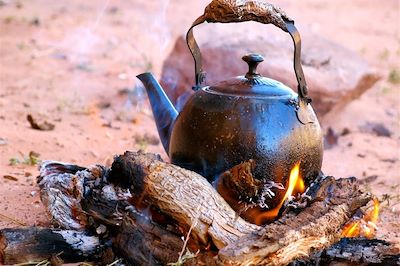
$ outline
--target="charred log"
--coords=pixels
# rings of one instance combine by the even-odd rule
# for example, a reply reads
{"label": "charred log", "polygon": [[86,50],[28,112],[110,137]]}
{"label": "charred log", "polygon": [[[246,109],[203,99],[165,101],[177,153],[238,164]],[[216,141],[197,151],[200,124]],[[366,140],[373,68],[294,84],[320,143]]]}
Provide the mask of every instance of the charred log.
{"label": "charred log", "polygon": [[82,203],[83,209],[88,215],[90,220],[89,227],[93,230],[107,238],[111,239],[114,252],[120,257],[134,265],[163,265],[177,261],[180,252],[183,246],[182,235],[177,233],[178,229],[173,230],[169,229],[166,224],[158,224],[152,220],[151,216],[142,213],[127,201],[119,199],[117,193],[112,186],[108,185],[104,186],[108,192],[104,194],[104,190],[100,184],[98,188],[93,189],[87,198],[83,199]]}
{"label": "charred log", "polygon": [[343,265],[383,265],[387,266],[396,265],[400,265],[400,249],[388,242],[376,239],[354,238],[342,238],[341,240],[328,248],[327,249],[312,256],[311,260],[307,262],[297,262],[298,265],[334,265],[339,262]]}
{"label": "charred log", "polygon": [[158,265],[177,261],[178,257],[183,245],[182,236],[177,229],[173,231],[167,229],[165,224],[161,225],[153,221],[150,212],[143,214],[127,201],[132,197],[129,191],[123,190],[108,183],[110,170],[101,166],[95,166],[87,168],[55,162],[44,162],[41,167],[41,172],[38,182],[41,189],[41,199],[55,223],[64,228],[88,229],[103,239],[109,239],[115,253],[134,265]]}
{"label": "charred log", "polygon": [[[262,181],[254,177],[255,164],[255,160],[249,160],[233,167],[220,175],[216,181],[216,188],[218,192],[225,200],[242,218],[251,223],[259,225],[263,225],[269,221],[275,219],[279,213],[278,198],[285,196],[281,193],[284,189],[283,185],[270,181]],[[269,211],[276,208],[276,216],[272,214],[268,218],[265,214],[261,220],[260,218],[262,214],[273,213]]]}
{"label": "charred log", "polygon": [[32,227],[20,229],[0,229],[0,262],[3,265],[10,265],[19,263],[34,262],[39,262],[45,260],[50,260],[56,256],[69,263],[83,261],[101,261],[102,253],[107,249],[102,241],[97,237],[85,232],[70,230],[64,230]]}

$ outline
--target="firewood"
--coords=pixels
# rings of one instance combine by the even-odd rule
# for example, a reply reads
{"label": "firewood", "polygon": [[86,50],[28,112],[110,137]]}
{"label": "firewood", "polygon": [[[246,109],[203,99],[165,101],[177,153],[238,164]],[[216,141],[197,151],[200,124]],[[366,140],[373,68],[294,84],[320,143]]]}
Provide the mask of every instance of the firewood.
{"label": "firewood", "polygon": [[215,182],[217,191],[234,210],[244,219],[249,222],[254,224],[263,225],[271,219],[265,216],[260,220],[258,214],[264,213],[276,207],[279,208],[277,198],[285,196],[281,193],[284,189],[283,185],[270,181],[262,181],[254,177],[253,172],[256,166],[254,160],[249,160],[233,167],[219,175]]}
{"label": "firewood", "polygon": [[341,240],[323,251],[313,255],[311,260],[305,263],[303,262],[304,265],[310,265],[322,264],[327,265],[333,262],[340,262],[342,266],[364,265],[369,264],[390,266],[391,265],[400,265],[400,249],[393,244],[386,241],[376,239],[354,238],[342,238]]}
{"label": "firewood", "polygon": [[[92,221],[89,226],[94,228],[95,232],[102,224],[106,226],[108,236],[111,240],[115,253],[133,265],[154,265],[165,264],[177,261],[179,253],[182,249],[183,245],[182,235],[173,230],[167,228],[167,224],[162,225],[154,222],[148,214],[142,213],[133,206],[127,201],[118,197],[116,192],[113,186],[98,184],[82,202],[82,207]],[[106,186],[107,193],[103,193]],[[103,231],[103,235],[107,234]]]}
{"label": "firewood", "polygon": [[21,228],[17,229],[13,228],[0,230],[0,262],[3,265],[8,265],[20,263],[34,262],[38,263],[44,260],[49,260],[56,255],[66,262],[70,263],[89,260],[97,262],[106,246],[100,241],[98,237],[89,235],[86,231],[64,230],[32,227],[30,228]]}
{"label": "firewood", "polygon": [[75,165],[51,161],[44,161],[41,165],[40,170],[40,174],[37,179],[40,190],[40,194],[41,200],[44,205],[46,210],[55,224],[65,229],[80,230],[84,230],[87,222],[80,205],[80,201],[84,196],[84,184],[85,180],[96,179],[93,175],[100,171],[90,171],[88,169]]}
{"label": "firewood", "polygon": [[[325,249],[340,239],[340,229],[354,214],[361,207],[371,199],[370,195],[359,190],[357,180],[353,178],[335,180],[333,177],[326,177],[322,175],[311,184],[299,202],[290,202],[278,220],[266,226],[256,226],[241,219],[205,178],[193,172],[161,161],[160,157],[143,153],[125,152],[125,154],[115,157],[111,170],[100,166],[88,168],[74,168],[70,166],[63,170],[60,165],[48,163],[46,168],[68,173],[63,175],[69,185],[60,190],[75,201],[71,206],[76,210],[63,212],[67,216],[77,224],[84,227],[107,228],[106,233],[102,232],[102,237],[111,239],[115,251],[129,262],[135,264],[164,264],[175,261],[183,246],[181,238],[191,229],[190,239],[199,244],[200,254],[195,258],[186,262],[192,264],[219,264],[242,265],[252,264],[267,265],[284,265],[299,259],[307,260],[317,252]],[[50,179],[45,176],[52,173],[41,168],[41,187],[45,188],[44,199],[51,193]],[[151,210],[162,213],[162,218],[159,223]],[[210,251],[205,250],[211,243],[217,248]],[[82,181],[83,187],[82,193],[79,188]],[[61,184],[53,181],[52,186]]]}
{"label": "firewood", "polygon": [[179,167],[175,165],[166,163],[144,153],[126,152],[124,154],[116,157],[112,165],[110,176],[110,182],[126,185],[131,188],[134,193],[141,194],[140,198],[145,201],[159,208],[162,212],[166,213],[179,223],[180,226],[187,230],[193,226],[191,237],[196,239],[205,245],[209,244],[211,239],[213,243],[217,248],[221,248],[240,239],[244,235],[260,230],[261,227],[248,223],[238,216],[235,212],[216,191],[206,179],[197,173]]}
{"label": "firewood", "polygon": [[[149,157],[143,154],[126,152],[125,154],[116,158],[113,164],[111,173],[112,179],[127,184],[137,193],[141,193],[141,198],[156,206],[161,210],[169,214],[183,226],[193,225],[196,220],[196,213],[199,218],[199,224],[204,227],[195,227],[194,231],[200,239],[207,240],[207,234],[211,236],[212,240],[220,250],[218,256],[218,260],[223,263],[238,265],[245,265],[249,263],[261,264],[284,265],[298,258],[306,257],[311,251],[324,249],[338,240],[338,233],[342,227],[359,208],[371,200],[371,195],[364,193],[358,189],[356,179],[352,178],[335,180],[331,177],[319,180],[308,189],[306,195],[312,199],[308,207],[298,213],[294,211],[288,212],[276,222],[263,228],[256,227],[236,217],[226,203],[205,180],[204,178],[194,173]],[[241,231],[238,235],[236,230],[234,238],[227,236],[240,221],[240,228],[246,228],[248,235]],[[200,206],[200,212],[205,212],[205,216],[195,211]],[[201,209],[204,203],[207,208]],[[208,227],[205,231],[204,226]]]}
{"label": "firewood", "polygon": [[41,199],[52,219],[56,224],[64,228],[89,229],[100,237],[110,239],[115,253],[134,265],[152,265],[165,264],[177,261],[179,253],[183,247],[182,235],[174,231],[168,230],[165,226],[157,224],[148,215],[143,214],[127,201],[131,196],[129,191],[124,191],[108,183],[109,169],[99,165],[86,168],[65,163],[46,161],[41,165],[38,180],[41,191]]}
{"label": "firewood", "polygon": [[277,221],[264,227],[262,230],[241,238],[238,242],[230,245],[220,250],[218,256],[219,260],[223,263],[234,265],[247,265],[251,264],[260,265],[285,265],[299,258],[306,258],[310,255],[312,251],[325,249],[337,241],[341,237],[338,233],[344,224],[353,216],[357,209],[367,204],[371,199],[371,195],[360,191],[355,178],[349,178],[336,180],[332,177],[321,177],[312,184],[306,192],[305,200],[309,201],[309,206],[300,211],[292,210],[288,211]]}

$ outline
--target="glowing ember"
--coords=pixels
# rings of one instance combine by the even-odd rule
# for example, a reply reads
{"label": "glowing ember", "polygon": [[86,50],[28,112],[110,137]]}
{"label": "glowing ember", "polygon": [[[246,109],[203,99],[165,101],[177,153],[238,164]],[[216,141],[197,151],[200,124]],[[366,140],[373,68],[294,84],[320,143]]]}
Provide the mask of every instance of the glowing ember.
{"label": "glowing ember", "polygon": [[365,214],[363,218],[359,220],[355,221],[352,222],[348,224],[343,228],[342,235],[344,237],[351,237],[349,238],[363,236],[368,238],[372,238],[375,234],[375,231],[377,227],[376,224],[378,219],[379,213],[379,202],[376,198],[372,201],[374,201],[374,209]]}
{"label": "glowing ember", "polygon": [[267,221],[271,220],[277,217],[279,213],[279,211],[286,200],[289,196],[296,195],[299,193],[303,193],[305,191],[305,187],[303,179],[300,177],[299,172],[300,166],[300,162],[299,162],[295,164],[290,173],[289,181],[287,189],[285,194],[278,205],[275,208],[262,213],[255,219],[256,224],[263,224]]}

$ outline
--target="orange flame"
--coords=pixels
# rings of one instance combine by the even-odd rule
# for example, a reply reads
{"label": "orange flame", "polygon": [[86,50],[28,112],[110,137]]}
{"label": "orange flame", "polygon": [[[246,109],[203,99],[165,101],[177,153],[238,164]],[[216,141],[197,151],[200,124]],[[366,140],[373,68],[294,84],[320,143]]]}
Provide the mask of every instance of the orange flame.
{"label": "orange flame", "polygon": [[368,238],[372,238],[375,234],[376,228],[377,228],[376,224],[378,220],[379,214],[379,202],[375,197],[373,201],[374,203],[374,209],[365,214],[363,218],[359,220],[351,222],[344,226],[343,230],[341,235],[344,237],[350,237],[348,238],[364,236]]}
{"label": "orange flame", "polygon": [[263,224],[267,221],[271,220],[277,217],[279,213],[279,211],[286,200],[289,196],[296,195],[299,193],[303,193],[305,191],[305,187],[303,179],[301,178],[299,173],[300,167],[300,162],[299,162],[295,164],[290,173],[288,185],[286,192],[284,196],[281,200],[280,202],[275,208],[262,213],[257,217],[256,216],[255,223],[258,224]]}

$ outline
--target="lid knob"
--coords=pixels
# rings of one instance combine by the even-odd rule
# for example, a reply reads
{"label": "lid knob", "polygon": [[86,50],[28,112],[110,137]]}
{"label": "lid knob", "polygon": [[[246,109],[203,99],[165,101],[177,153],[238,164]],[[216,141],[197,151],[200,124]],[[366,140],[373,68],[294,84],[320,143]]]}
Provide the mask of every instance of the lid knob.
{"label": "lid knob", "polygon": [[264,61],[264,58],[259,54],[251,53],[253,54],[248,54],[242,57],[243,60],[248,64],[249,68],[248,72],[246,73],[245,77],[249,79],[256,78],[261,76],[256,70],[258,64]]}

